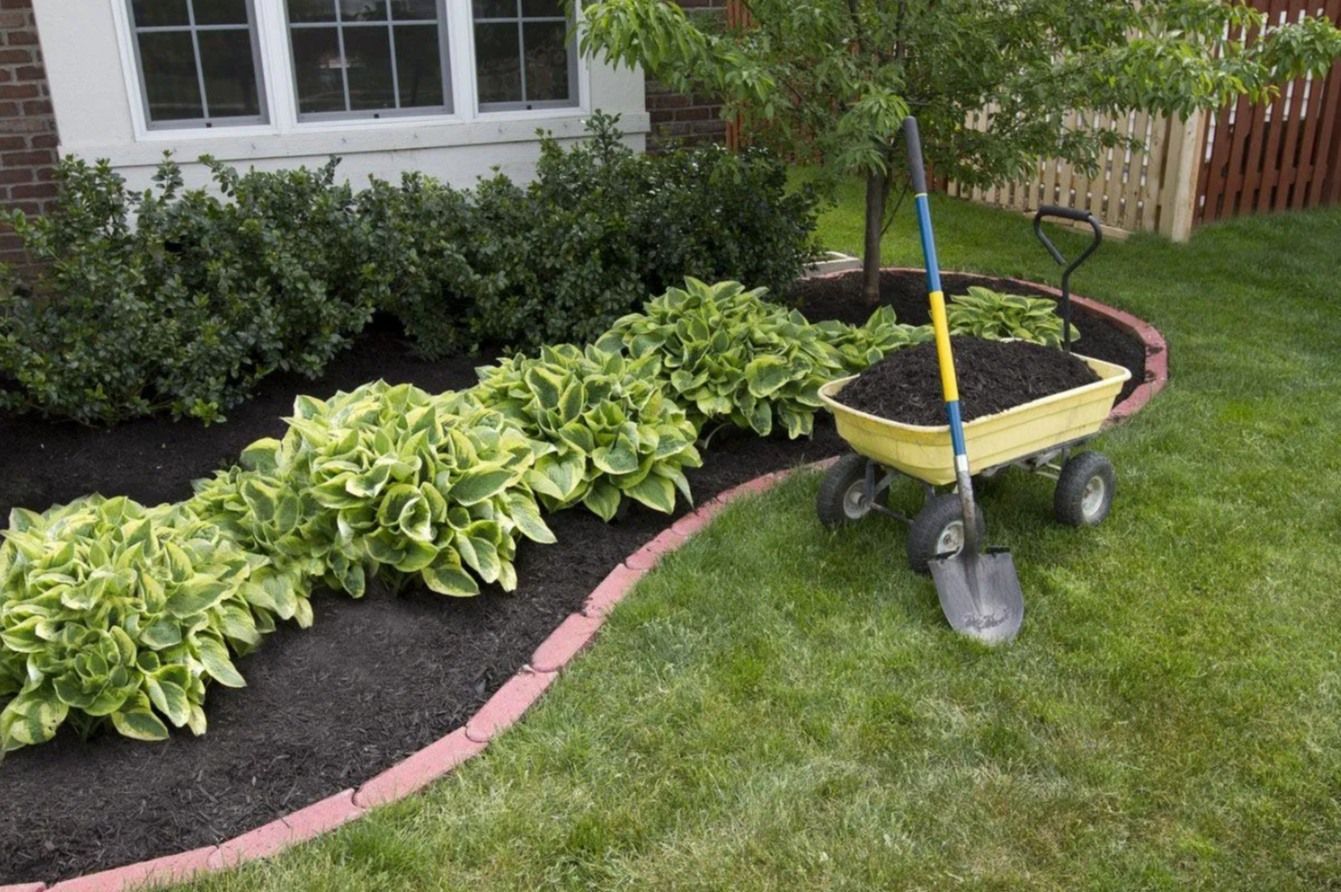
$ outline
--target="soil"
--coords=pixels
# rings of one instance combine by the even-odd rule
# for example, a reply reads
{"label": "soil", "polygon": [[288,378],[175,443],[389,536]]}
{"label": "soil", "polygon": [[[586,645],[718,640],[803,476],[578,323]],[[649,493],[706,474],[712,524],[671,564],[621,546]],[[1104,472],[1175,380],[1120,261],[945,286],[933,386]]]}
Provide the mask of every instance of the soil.
{"label": "soil", "polygon": [[[1083,355],[1119,364],[1131,370],[1132,376],[1124,385],[1118,399],[1123,400],[1145,380],[1145,352],[1143,343],[1135,336],[1104,318],[1072,305],[1072,323],[1082,336],[1073,343],[1073,349]],[[798,307],[810,319],[837,319],[856,324],[865,322],[873,309],[863,301],[861,271],[800,280],[786,296],[787,300]],[[883,271],[881,277],[881,302],[891,306],[900,322],[917,325],[930,322],[925,276],[921,271],[905,272]],[[947,298],[967,292],[968,285],[978,285],[1002,292],[1055,299],[1053,295],[1027,283],[1006,279],[966,274],[942,274],[942,285]]]}
{"label": "soil", "polygon": [[[666,526],[668,518],[637,506],[611,525],[578,508],[548,518],[559,542],[548,547],[525,542],[519,549],[517,592],[488,591],[474,599],[442,598],[415,586],[398,594],[376,587],[358,601],[328,592],[313,596],[316,619],[313,629],[281,628],[255,653],[237,661],[249,687],[239,690],[212,687],[207,704],[209,733],[200,739],[179,733],[163,744],[144,744],[106,733],[84,742],[65,730],[50,744],[11,753],[0,768],[0,883],[55,880],[217,843],[366,780],[461,724],[528,659],[533,650],[620,560]],[[0,416],[0,518],[16,505],[40,510],[90,492],[127,495],[148,504],[187,498],[192,481],[232,462],[243,447],[259,437],[280,435],[297,393],[325,396],[380,378],[440,391],[474,384],[474,367],[495,358],[490,354],[431,362],[414,358],[396,326],[381,323],[366,333],[316,381],[285,375],[266,380],[254,398],[216,426],[148,418],[103,431],[32,417]],[[698,502],[757,475],[845,451],[826,413],[819,413],[814,438],[803,442],[718,434],[705,454],[705,467],[688,473]],[[869,312],[841,279],[799,286],[809,317],[863,321]],[[918,322],[920,276],[893,276],[888,291],[901,318]],[[1081,320],[1085,337],[1105,338]]]}
{"label": "soil", "polygon": [[[964,336],[950,338],[960,397],[961,416],[964,422],[1099,380],[1097,375],[1081,360],[1057,349],[1024,342],[1002,342]],[[861,412],[904,423],[918,425],[944,425],[944,407],[935,343],[926,343],[895,352],[866,370],[841,390],[836,399]]]}

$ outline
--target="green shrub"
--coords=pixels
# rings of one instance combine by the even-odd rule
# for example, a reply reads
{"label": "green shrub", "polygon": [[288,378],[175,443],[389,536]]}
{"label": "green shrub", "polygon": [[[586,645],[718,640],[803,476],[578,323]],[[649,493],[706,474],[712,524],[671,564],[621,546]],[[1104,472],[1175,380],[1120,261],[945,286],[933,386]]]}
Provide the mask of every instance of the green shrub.
{"label": "green shrub", "polygon": [[165,159],[148,190],[133,193],[105,162],[93,165],[67,158],[58,168],[59,198],[51,214],[31,219],[18,212],[4,215],[43,267],[34,296],[13,289],[0,307],[0,406],[102,424],[162,411],[214,421],[247,396],[257,381],[281,369],[315,377],[335,353],[366,324],[372,308],[356,287],[355,226],[349,188],[334,184],[334,162],[317,171],[251,172],[244,175],[208,159],[219,194],[184,187],[178,166]]}
{"label": "green shrub", "polygon": [[235,688],[245,684],[230,660],[229,648],[242,653],[258,644],[263,631],[242,595],[256,561],[218,529],[181,506],[144,507],[128,499],[91,496],[41,514],[15,509],[0,556],[0,702],[8,701],[0,713],[0,752],[44,742],[66,721],[85,735],[107,720],[124,736],[155,741],[168,736],[167,722],[201,735],[207,726],[203,706],[207,679]]}
{"label": "green shrub", "polygon": [[861,328],[836,323],[810,324],[799,312],[762,300],[763,288],[747,291],[739,282],[722,282],[711,286],[690,277],[684,289],[674,288],[646,304],[643,313],[623,316],[597,344],[607,352],[624,351],[634,358],[659,357],[660,378],[698,426],[722,419],[766,437],[779,425],[793,438],[810,434],[819,400],[818,388],[828,381],[864,367],[890,350],[914,342],[918,331],[895,324],[892,313],[879,311]]}
{"label": "green shrub", "polygon": [[635,152],[622,142],[616,118],[596,113],[588,123],[589,138],[566,148],[543,136],[535,178],[524,187],[501,175],[483,180],[472,191],[457,191],[420,176],[405,177],[399,189],[377,181],[358,200],[365,242],[363,265],[380,307],[400,318],[421,352],[434,357],[487,342],[534,348],[546,343],[595,341],[610,323],[689,274],[707,279],[736,278],[779,289],[794,279],[814,253],[815,200],[808,192],[788,193],[785,166],[759,151],[736,155],[715,146],[652,156]]}
{"label": "green shrub", "polygon": [[[953,295],[946,310],[951,334],[996,339],[1018,338],[1047,346],[1062,346],[1063,323],[1057,312],[1057,304],[1049,299],[1005,294],[980,286],[969,286],[967,295]],[[1079,339],[1079,333],[1073,324],[1071,328],[1071,341]]]}
{"label": "green shrub", "polygon": [[539,358],[519,356],[479,370],[481,383],[458,397],[465,405],[478,404],[497,410],[530,438],[553,448],[539,457],[525,479],[550,511],[581,503],[606,521],[612,519],[625,496],[663,513],[673,512],[677,488],[688,501],[691,496],[684,469],[702,466],[694,441],[698,433],[681,408],[663,395],[656,373],[659,360],[654,354],[635,361],[591,347],[559,346],[542,348]]}

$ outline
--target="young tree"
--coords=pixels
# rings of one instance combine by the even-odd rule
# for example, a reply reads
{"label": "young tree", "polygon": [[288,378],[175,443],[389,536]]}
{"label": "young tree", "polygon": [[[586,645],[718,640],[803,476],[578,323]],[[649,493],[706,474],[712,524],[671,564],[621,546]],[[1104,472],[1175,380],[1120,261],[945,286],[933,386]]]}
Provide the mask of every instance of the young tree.
{"label": "young tree", "polygon": [[[905,115],[917,114],[929,166],[937,175],[980,186],[1017,180],[1031,173],[1038,158],[1055,156],[1092,171],[1102,149],[1120,141],[1108,131],[1067,126],[1071,111],[1116,114],[1136,110],[1185,115],[1198,108],[1220,107],[1243,94],[1260,101],[1278,92],[1278,85],[1310,71],[1320,75],[1341,53],[1341,32],[1325,18],[1309,17],[1281,26],[1239,0],[747,0],[750,26],[730,28],[664,0],[594,0],[584,5],[584,52],[616,63],[637,64],[673,88],[721,95],[726,115],[742,117],[751,137],[791,156],[816,159],[830,181],[857,174],[867,181],[863,292],[872,304],[879,298],[879,248],[891,187],[900,177],[902,159],[895,142]],[[965,127],[969,112],[990,111],[985,131]],[[1239,34],[1260,33],[1245,43]]]}

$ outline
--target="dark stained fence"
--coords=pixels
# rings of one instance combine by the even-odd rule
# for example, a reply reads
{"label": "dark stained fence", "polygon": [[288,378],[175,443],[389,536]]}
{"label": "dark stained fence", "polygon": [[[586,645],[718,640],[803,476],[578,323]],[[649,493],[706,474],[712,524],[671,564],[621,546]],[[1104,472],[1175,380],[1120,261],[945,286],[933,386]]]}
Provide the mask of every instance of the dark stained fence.
{"label": "dark stained fence", "polygon": [[[1341,61],[1337,62],[1325,78],[1301,78],[1287,85],[1271,103],[1253,105],[1243,99],[1214,116],[1209,123],[1204,158],[1200,169],[1196,223],[1203,223],[1238,215],[1305,208],[1341,203]],[[1296,20],[1303,14],[1320,14],[1341,23],[1341,0],[1253,0],[1253,5],[1266,13],[1270,24]]]}

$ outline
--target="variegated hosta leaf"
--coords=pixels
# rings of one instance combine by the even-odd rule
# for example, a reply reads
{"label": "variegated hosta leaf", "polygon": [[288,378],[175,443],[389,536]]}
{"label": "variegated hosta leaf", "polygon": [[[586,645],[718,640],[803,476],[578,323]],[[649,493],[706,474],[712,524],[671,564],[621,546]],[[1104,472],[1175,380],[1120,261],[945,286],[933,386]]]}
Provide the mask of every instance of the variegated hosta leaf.
{"label": "variegated hosta leaf", "polygon": [[242,686],[229,651],[254,647],[261,632],[243,594],[259,561],[218,526],[202,519],[188,505],[145,507],[129,499],[92,496],[44,512],[14,511],[0,553],[0,747],[10,750],[47,741],[67,719],[86,731],[107,720],[121,734],[151,741],[166,737],[169,725],[202,729],[206,677]]}
{"label": "variegated hosta leaf", "polygon": [[[1061,346],[1063,325],[1055,302],[1049,299],[1006,294],[979,286],[969,286],[968,294],[952,296],[946,311],[951,334],[964,334],[993,339],[1017,338],[1048,346]],[[1073,324],[1071,328],[1071,340],[1079,339],[1079,333]]]}
{"label": "variegated hosta leaf", "polygon": [[526,483],[548,509],[557,510],[581,503],[603,519],[611,520],[625,496],[666,514],[674,510],[676,490],[691,498],[682,469],[700,466],[701,460],[694,444],[698,431],[681,408],[663,395],[659,378],[659,357],[653,353],[637,359],[593,347],[562,345],[542,348],[539,357],[517,356],[478,370],[480,382],[461,398],[493,408],[528,439],[546,444],[525,476]]}
{"label": "variegated hosta leaf", "polygon": [[[791,437],[809,435],[815,410],[821,405],[817,390],[829,380],[864,369],[890,351],[924,339],[921,329],[897,324],[889,308],[877,311],[863,327],[833,321],[810,325],[800,313],[762,300],[763,289],[747,291],[738,282],[723,282],[711,286],[690,277],[684,289],[673,289],[646,304],[643,313],[622,317],[597,344],[602,350],[625,353],[633,362],[652,361],[666,393],[673,395],[699,427],[722,419],[766,437],[781,426]],[[659,499],[660,489],[651,498]]]}
{"label": "variegated hosta leaf", "polygon": [[524,479],[538,458],[552,449],[529,439],[499,413],[456,394],[432,395],[410,385],[392,386],[380,381],[323,400],[300,398],[284,439],[253,444],[244,455],[249,467],[227,473],[202,486],[197,496],[230,516],[222,521],[268,561],[256,590],[248,590],[248,602],[281,618],[304,618],[308,580],[317,578],[358,598],[365,592],[368,577],[380,570],[418,576],[432,589],[455,595],[478,593],[480,581],[515,588],[512,564],[519,536],[546,543],[554,540]]}

